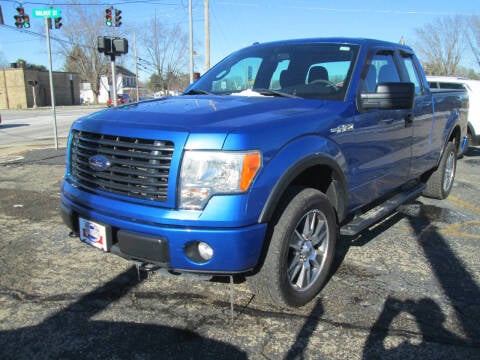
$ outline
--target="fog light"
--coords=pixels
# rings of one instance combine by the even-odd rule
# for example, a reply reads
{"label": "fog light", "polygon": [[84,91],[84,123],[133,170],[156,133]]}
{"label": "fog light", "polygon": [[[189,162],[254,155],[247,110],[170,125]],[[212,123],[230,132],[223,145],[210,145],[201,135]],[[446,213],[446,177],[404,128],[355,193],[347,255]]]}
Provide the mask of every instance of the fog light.
{"label": "fog light", "polygon": [[213,256],[213,249],[207,243],[203,242],[198,242],[197,248],[198,250],[198,252],[201,258],[207,261],[208,260],[210,260]]}

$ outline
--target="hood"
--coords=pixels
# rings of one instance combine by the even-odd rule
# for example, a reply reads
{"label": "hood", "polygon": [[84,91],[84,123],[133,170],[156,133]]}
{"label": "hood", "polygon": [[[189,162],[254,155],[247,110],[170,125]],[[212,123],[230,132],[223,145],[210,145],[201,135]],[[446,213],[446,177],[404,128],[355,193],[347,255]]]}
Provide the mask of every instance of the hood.
{"label": "hood", "polygon": [[326,102],[322,100],[312,100],[272,97],[217,96],[201,95],[203,96],[186,96],[170,97],[125,105],[105,110],[86,116],[78,121],[91,123],[99,121],[104,124],[108,123],[123,124],[136,127],[174,131],[201,132],[199,131],[214,132],[229,130],[233,131],[238,128],[260,124],[264,125],[269,122],[287,118],[319,109],[324,106]]}

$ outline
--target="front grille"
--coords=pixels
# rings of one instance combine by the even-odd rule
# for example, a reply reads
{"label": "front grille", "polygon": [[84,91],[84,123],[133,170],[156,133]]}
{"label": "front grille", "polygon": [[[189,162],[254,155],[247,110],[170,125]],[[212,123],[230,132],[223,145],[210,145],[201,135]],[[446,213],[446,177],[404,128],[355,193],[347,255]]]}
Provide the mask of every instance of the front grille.
{"label": "front grille", "polygon": [[[151,140],[120,136],[104,135],[88,132],[73,130],[70,155],[71,165],[71,174],[75,179],[79,186],[91,190],[100,190],[142,199],[157,201],[166,201],[168,190],[168,180],[174,146],[172,141]],[[89,159],[94,155],[103,155],[110,164],[104,171],[94,171],[89,164]]]}

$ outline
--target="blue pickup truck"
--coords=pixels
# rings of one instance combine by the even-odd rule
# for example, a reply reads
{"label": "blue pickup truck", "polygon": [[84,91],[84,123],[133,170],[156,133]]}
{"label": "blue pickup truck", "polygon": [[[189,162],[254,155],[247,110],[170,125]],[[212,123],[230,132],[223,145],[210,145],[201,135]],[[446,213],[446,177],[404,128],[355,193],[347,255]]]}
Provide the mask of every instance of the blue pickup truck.
{"label": "blue pickup truck", "polygon": [[181,96],[129,104],[95,113],[79,119],[72,126],[68,142],[66,169],[61,194],[63,220],[82,241],[132,261],[146,269],[164,269],[175,274],[191,274],[236,276],[247,280],[260,298],[282,306],[302,306],[316,296],[327,281],[339,235],[354,236],[394,211],[401,204],[420,195],[441,199],[448,196],[454,180],[457,154],[463,151],[466,138],[466,120],[461,118],[468,101],[464,91],[448,91],[431,94],[420,64],[410,47],[376,40],[345,38],[320,38],[256,44],[228,56],[186,89]]}

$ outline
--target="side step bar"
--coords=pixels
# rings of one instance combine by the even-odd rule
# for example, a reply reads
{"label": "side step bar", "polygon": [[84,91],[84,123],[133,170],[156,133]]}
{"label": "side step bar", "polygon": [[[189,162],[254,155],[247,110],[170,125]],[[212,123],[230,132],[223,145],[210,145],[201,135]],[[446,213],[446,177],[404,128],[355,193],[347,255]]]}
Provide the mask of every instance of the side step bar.
{"label": "side step bar", "polygon": [[371,209],[365,213],[355,215],[351,221],[343,225],[340,229],[340,235],[354,236],[369,227],[396,210],[401,205],[421,195],[421,194],[425,187],[425,183],[420,183],[413,187],[397,194],[387,200],[381,204]]}

